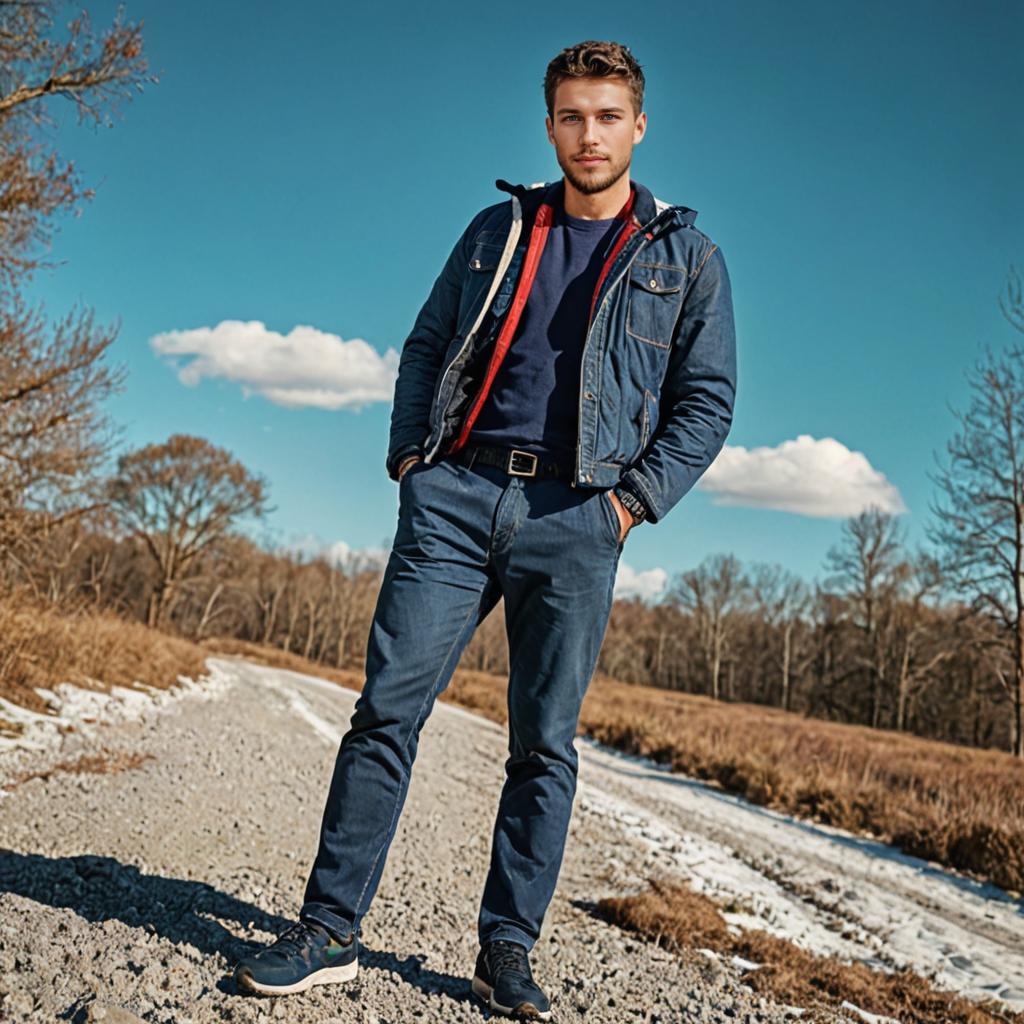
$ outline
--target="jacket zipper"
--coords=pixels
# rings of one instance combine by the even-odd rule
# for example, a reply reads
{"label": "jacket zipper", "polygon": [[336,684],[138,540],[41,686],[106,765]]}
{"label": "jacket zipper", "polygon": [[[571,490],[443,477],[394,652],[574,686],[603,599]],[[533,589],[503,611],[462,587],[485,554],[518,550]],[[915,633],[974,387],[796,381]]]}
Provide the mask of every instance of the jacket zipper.
{"label": "jacket zipper", "polygon": [[641,440],[637,457],[642,454],[647,444],[650,426],[649,406],[648,401],[652,397],[650,392],[647,388],[643,388],[643,408],[641,430]]}
{"label": "jacket zipper", "polygon": [[[445,382],[452,367],[462,356],[472,342],[487,312],[492,304],[500,283],[508,268],[522,229],[521,205],[518,198],[512,195],[513,213],[512,220],[502,255],[481,309],[463,344],[445,369],[438,390],[438,396],[443,392]],[[424,461],[430,463],[436,454],[442,441],[444,416],[446,409],[441,409],[440,414],[440,421],[437,440],[430,452],[424,456]]]}
{"label": "jacket zipper", "polygon": [[499,367],[512,342],[534,281],[551,223],[552,207],[545,203],[540,206],[534,219],[521,273],[510,308],[493,347],[482,384],[464,418],[460,430],[448,451],[457,451],[466,443],[473,423],[486,399]]}

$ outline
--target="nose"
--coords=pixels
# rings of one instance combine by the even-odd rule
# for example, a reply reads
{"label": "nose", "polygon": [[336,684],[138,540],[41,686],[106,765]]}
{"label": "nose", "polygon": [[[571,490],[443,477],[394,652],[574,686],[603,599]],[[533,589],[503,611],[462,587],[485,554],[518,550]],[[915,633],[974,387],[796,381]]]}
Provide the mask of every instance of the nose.
{"label": "nose", "polygon": [[598,129],[598,123],[596,118],[584,118],[582,122],[580,143],[585,146],[596,144],[599,138]]}

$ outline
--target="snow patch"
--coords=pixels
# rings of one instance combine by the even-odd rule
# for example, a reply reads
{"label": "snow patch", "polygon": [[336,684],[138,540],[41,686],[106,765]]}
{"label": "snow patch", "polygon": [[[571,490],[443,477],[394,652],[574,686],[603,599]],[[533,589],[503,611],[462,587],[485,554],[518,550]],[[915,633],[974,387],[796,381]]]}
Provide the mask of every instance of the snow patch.
{"label": "snow patch", "polygon": [[70,683],[59,683],[52,689],[35,687],[35,691],[46,703],[50,713],[36,713],[0,697],[0,717],[24,727],[17,736],[0,736],[0,753],[22,750],[48,751],[59,747],[63,733],[74,731],[87,736],[93,735],[100,727],[120,722],[140,720],[180,700],[208,700],[220,697],[236,681],[231,673],[224,671],[223,663],[214,664],[208,664],[209,673],[196,681],[181,675],[173,687],[162,689],[139,683],[133,688],[114,686],[107,692],[88,690]]}
{"label": "snow patch", "polygon": [[613,823],[647,848],[640,883],[659,871],[687,878],[692,887],[730,908],[723,915],[730,925],[766,930],[814,953],[862,963],[875,970],[911,969],[940,988],[976,1000],[996,998],[1015,1011],[1024,1010],[1024,903],[995,886],[905,854],[878,841],[773,811],[677,773],[670,773],[650,759],[625,754],[584,739],[579,790],[583,809]]}
{"label": "snow patch", "polygon": [[286,692],[289,700],[289,707],[311,726],[317,734],[327,740],[330,745],[337,746],[340,742],[342,733],[315,713],[307,702],[294,692]]}

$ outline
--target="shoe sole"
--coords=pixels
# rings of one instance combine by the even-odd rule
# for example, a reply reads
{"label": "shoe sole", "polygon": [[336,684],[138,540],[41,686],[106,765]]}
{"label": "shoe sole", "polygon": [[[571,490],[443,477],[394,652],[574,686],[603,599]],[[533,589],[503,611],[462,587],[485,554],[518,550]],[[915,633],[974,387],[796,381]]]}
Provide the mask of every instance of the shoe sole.
{"label": "shoe sole", "polygon": [[507,1016],[518,1015],[541,1020],[549,1020],[551,1016],[551,1010],[541,1011],[532,1003],[527,1001],[520,1004],[516,1007],[505,1007],[493,999],[493,990],[491,986],[478,976],[474,975],[471,985],[472,991],[487,1004],[491,1010]]}
{"label": "shoe sole", "polygon": [[358,972],[358,960],[351,963],[336,967],[321,968],[297,982],[290,985],[273,985],[257,982],[247,970],[235,975],[238,986],[254,993],[270,995],[281,995],[301,993],[316,985],[338,983],[352,980]]}

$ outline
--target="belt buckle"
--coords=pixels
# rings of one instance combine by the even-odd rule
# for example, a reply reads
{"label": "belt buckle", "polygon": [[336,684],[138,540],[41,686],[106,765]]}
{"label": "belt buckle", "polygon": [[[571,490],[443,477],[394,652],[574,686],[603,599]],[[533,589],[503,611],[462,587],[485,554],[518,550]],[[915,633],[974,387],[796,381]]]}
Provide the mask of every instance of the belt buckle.
{"label": "belt buckle", "polygon": [[[537,454],[516,449],[511,449],[507,463],[506,470],[510,475],[527,476],[531,477],[536,475],[537,460]],[[533,460],[529,470],[518,470],[512,467],[517,455]]]}

